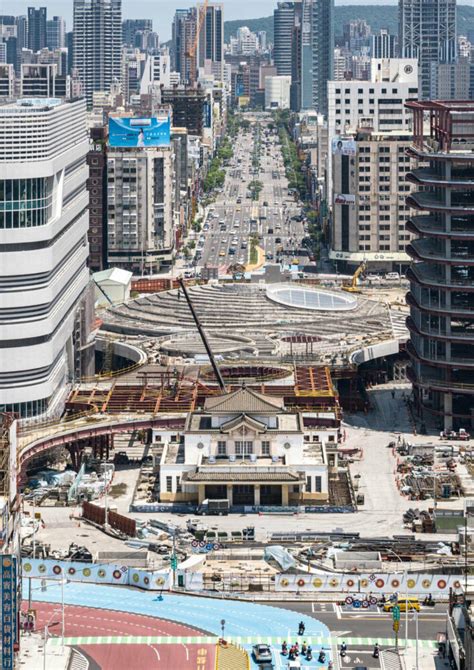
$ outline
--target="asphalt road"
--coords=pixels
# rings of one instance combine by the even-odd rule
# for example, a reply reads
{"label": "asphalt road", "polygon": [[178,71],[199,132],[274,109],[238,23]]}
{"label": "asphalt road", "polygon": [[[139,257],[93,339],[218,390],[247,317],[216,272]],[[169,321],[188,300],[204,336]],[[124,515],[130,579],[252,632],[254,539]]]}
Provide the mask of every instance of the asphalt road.
{"label": "asphalt road", "polygon": [[[340,607],[333,603],[326,603],[302,601],[285,601],[279,602],[271,601],[271,606],[280,607],[288,611],[290,610],[313,617],[327,625],[331,632],[336,631],[336,636],[342,640],[346,637],[370,637],[371,639],[393,637],[392,622],[391,615],[375,607],[361,612],[348,607]],[[446,613],[447,604],[440,604],[433,608],[423,609],[418,616],[418,625],[419,639],[428,640],[436,640],[436,633],[445,631]],[[408,612],[408,639],[414,639],[416,633],[413,613]],[[405,613],[401,612],[399,638],[402,644],[405,638]]]}
{"label": "asphalt road", "polygon": [[[226,170],[225,183],[214,204],[209,208],[203,231],[197,238],[198,257],[196,265],[227,266],[235,263],[248,264],[251,233],[262,235],[259,245],[264,249],[267,262],[276,262],[279,250],[282,264],[289,265],[299,249],[305,233],[303,223],[291,219],[301,213],[301,207],[289,193],[278,136],[263,137],[267,122],[262,122],[261,127],[260,171],[255,175],[252,163],[252,151],[255,144],[255,125],[248,131],[241,131],[235,141],[234,156]],[[248,195],[248,183],[257,178],[264,185],[257,200],[252,200]],[[300,254],[299,259],[307,264],[309,260]]]}

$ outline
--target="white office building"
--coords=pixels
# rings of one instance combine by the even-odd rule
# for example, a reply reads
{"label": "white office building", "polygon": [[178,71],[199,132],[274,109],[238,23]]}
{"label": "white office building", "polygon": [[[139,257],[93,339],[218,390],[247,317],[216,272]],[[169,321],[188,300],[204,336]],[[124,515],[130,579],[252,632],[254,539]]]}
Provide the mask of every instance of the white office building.
{"label": "white office building", "polygon": [[62,411],[69,384],[83,369],[88,357],[93,355],[93,343],[88,341],[88,328],[93,316],[85,304],[89,279],[87,264],[88,194],[86,188],[88,172],[86,157],[89,147],[86,125],[86,105],[84,100],[65,102],[59,99],[22,99],[17,102],[0,106],[0,280],[2,295],[0,314],[0,411],[14,411],[25,417],[58,413]]}
{"label": "white office building", "polygon": [[[330,144],[335,137],[358,128],[366,128],[379,133],[390,131],[403,131],[411,129],[411,112],[405,108],[405,101],[418,98],[418,75],[416,59],[371,59],[371,75],[369,81],[328,81],[328,136]],[[332,166],[332,153],[328,153],[328,194],[331,198],[332,190],[331,176]]]}
{"label": "white office building", "polygon": [[289,109],[290,105],[290,98],[291,76],[282,75],[282,76],[266,76],[264,85],[265,89],[265,109],[269,110],[276,109]]}

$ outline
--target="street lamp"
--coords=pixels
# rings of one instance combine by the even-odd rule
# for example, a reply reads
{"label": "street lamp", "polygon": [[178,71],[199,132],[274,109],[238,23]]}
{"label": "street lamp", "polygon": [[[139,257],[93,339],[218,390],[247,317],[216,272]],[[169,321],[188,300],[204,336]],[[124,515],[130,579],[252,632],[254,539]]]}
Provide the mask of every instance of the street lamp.
{"label": "street lamp", "polygon": [[[408,646],[408,596],[407,575],[407,571],[404,567],[403,574],[405,582],[405,600],[406,598],[405,607],[405,650]],[[385,550],[392,554],[402,563],[404,562],[399,555],[395,551],[391,549]],[[398,640],[398,633],[397,638]]]}
{"label": "street lamp", "polygon": [[224,642],[224,638],[225,628],[226,621],[225,619],[221,619],[220,623],[221,627],[222,635],[222,642]]}

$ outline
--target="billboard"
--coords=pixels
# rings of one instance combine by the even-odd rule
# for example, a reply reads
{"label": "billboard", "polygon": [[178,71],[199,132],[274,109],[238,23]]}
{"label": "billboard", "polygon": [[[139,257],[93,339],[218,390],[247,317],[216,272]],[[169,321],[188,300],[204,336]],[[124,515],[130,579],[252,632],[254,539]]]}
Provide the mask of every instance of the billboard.
{"label": "billboard", "polygon": [[351,194],[336,194],[335,197],[335,201],[334,199],[335,204],[344,204],[342,205],[351,204],[355,204],[355,195]]}
{"label": "billboard", "polygon": [[340,155],[355,156],[356,152],[356,143],[354,139],[343,139],[339,136],[337,136],[332,139],[332,151],[333,155]]}
{"label": "billboard", "polygon": [[109,143],[110,147],[125,148],[130,147],[134,148],[141,147],[152,147],[169,146],[170,142],[171,123],[170,118],[167,114],[166,116],[146,118],[114,117],[109,117]]}

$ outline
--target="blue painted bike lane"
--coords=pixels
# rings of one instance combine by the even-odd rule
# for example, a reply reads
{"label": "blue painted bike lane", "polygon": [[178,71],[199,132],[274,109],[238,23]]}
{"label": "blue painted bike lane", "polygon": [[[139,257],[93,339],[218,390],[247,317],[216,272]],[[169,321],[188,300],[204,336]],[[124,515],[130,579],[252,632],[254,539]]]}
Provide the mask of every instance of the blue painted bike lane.
{"label": "blue painted bike lane", "polygon": [[[164,594],[161,601],[156,593],[104,585],[95,585],[70,582],[64,585],[64,600],[66,604],[112,610],[163,618],[207,631],[217,636],[221,636],[221,620],[225,619],[225,635],[235,637],[280,637],[290,644],[298,640],[300,644],[305,638],[297,635],[299,621],[304,621],[306,637],[329,639],[330,634],[328,629],[322,622],[293,611],[249,602],[179,595]],[[54,603],[61,603],[61,585],[48,580],[46,591],[41,590],[40,586],[34,585],[32,595],[33,600]],[[331,652],[326,645],[327,660],[325,664],[317,663],[319,648],[313,647],[315,658],[311,663],[301,660],[302,665],[320,669],[325,668],[331,657]],[[280,647],[273,646],[275,669],[286,667],[286,660],[280,653]],[[241,645],[251,652],[251,646],[242,641]],[[27,583],[23,598],[27,598]],[[254,667],[258,666],[251,660]]]}

